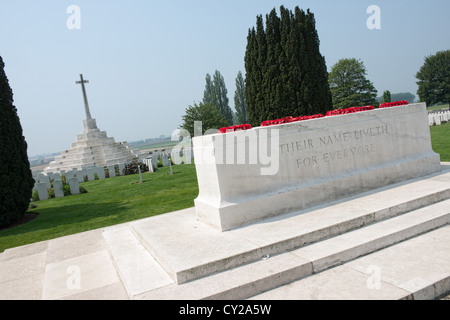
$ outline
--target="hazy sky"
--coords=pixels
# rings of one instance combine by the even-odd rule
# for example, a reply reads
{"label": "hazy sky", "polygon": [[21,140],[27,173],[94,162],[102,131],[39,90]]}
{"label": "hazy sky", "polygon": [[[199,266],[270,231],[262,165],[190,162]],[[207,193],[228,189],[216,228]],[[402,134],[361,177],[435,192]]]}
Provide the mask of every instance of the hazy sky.
{"label": "hazy sky", "polygon": [[[170,134],[181,125],[181,118],[188,106],[202,100],[206,74],[219,70],[226,80],[230,105],[234,109],[235,78],[239,70],[245,75],[244,60],[248,29],[256,25],[256,17],[282,5],[292,10],[297,6],[305,10],[309,8],[314,13],[321,44],[320,49],[325,58],[329,70],[340,58],[355,58],[363,60],[368,72],[368,77],[374,84],[380,97],[385,89],[392,93],[410,92],[417,96],[416,73],[423,64],[424,57],[450,48],[450,0],[410,1],[395,0],[289,1],[243,0],[216,1],[212,0],[179,0],[161,1],[139,0],[122,1],[110,0],[50,0],[46,1],[0,0],[0,50],[28,145],[28,155],[56,152],[68,149],[82,129],[82,121],[85,117],[83,101],[80,85],[75,85],[81,72],[90,83],[86,86],[92,117],[97,119],[97,126],[119,141],[133,141]],[[372,14],[366,12],[369,5],[377,5],[381,10],[381,29],[368,29],[366,22]],[[67,21],[72,15],[67,10],[72,4],[80,8],[80,29],[68,29]]]}

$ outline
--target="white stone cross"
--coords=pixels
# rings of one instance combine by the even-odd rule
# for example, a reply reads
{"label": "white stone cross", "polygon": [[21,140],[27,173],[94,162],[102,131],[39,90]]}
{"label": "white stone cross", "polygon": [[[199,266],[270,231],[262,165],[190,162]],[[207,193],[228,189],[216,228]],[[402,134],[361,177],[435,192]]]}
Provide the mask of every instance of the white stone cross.
{"label": "white stone cross", "polygon": [[81,84],[82,88],[83,95],[85,107],[86,117],[86,119],[92,119],[91,116],[88,103],[87,96],[84,84],[87,83],[89,83],[89,80],[85,80],[84,81],[82,73],[81,75],[80,73],[80,77],[81,81],[76,81],[76,84]]}

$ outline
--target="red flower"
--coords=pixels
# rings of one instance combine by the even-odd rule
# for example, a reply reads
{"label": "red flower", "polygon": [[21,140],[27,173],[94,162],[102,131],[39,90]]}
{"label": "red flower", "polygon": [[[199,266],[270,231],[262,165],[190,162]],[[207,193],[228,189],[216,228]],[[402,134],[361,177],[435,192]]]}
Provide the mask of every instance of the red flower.
{"label": "red flower", "polygon": [[224,127],[220,129],[219,130],[220,133],[234,132],[237,131],[247,130],[252,128],[251,125],[247,124],[241,124],[243,125],[238,125],[230,127]]}

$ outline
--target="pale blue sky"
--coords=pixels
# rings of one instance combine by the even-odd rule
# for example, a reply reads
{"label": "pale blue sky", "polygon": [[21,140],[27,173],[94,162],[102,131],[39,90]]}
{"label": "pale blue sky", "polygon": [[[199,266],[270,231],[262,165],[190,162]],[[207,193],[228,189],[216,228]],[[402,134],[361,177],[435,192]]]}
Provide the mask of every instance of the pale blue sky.
{"label": "pale blue sky", "polygon": [[[379,95],[384,91],[417,93],[415,74],[421,67],[425,56],[450,48],[450,0],[413,1],[399,0],[286,1],[244,0],[217,1],[195,0],[150,1],[138,0],[123,1],[89,0],[0,0],[0,55],[3,59],[27,142],[29,155],[62,151],[69,148],[81,131],[84,114],[83,101],[80,86],[75,84],[81,72],[91,82],[86,86],[92,116],[97,119],[98,126],[118,141],[133,141],[170,134],[179,126],[186,107],[202,99],[206,74],[219,70],[225,78],[231,107],[234,108],[235,79],[239,70],[245,74],[244,59],[248,29],[255,25],[256,17],[282,5],[292,10],[297,6],[314,12],[321,45],[320,49],[329,70],[340,58],[357,58],[363,61]],[[369,16],[366,12],[368,5],[378,5],[381,10],[381,30],[369,30],[365,24]],[[70,15],[65,10],[71,5],[78,5],[81,11],[81,29],[69,30],[65,24]]]}

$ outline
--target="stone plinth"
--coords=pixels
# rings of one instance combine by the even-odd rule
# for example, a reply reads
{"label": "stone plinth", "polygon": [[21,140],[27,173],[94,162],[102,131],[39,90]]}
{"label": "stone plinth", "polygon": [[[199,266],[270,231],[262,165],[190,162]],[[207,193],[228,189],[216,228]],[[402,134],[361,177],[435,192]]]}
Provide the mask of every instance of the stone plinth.
{"label": "stone plinth", "polygon": [[59,172],[63,170],[67,171],[75,168],[78,170],[86,169],[92,167],[115,165],[122,163],[136,161],[138,158],[128,146],[126,142],[117,143],[114,138],[108,137],[106,131],[100,131],[96,126],[95,119],[83,120],[83,130],[82,134],[77,135],[77,141],[71,145],[70,150],[65,150],[51,162],[44,172]]}
{"label": "stone plinth", "polygon": [[199,189],[199,195],[194,202],[198,219],[222,231],[245,225],[257,221],[346,197],[394,183],[441,171],[440,156],[432,151],[425,103],[398,107],[388,108],[291,123],[268,127],[260,127],[245,131],[197,137],[193,139]]}

